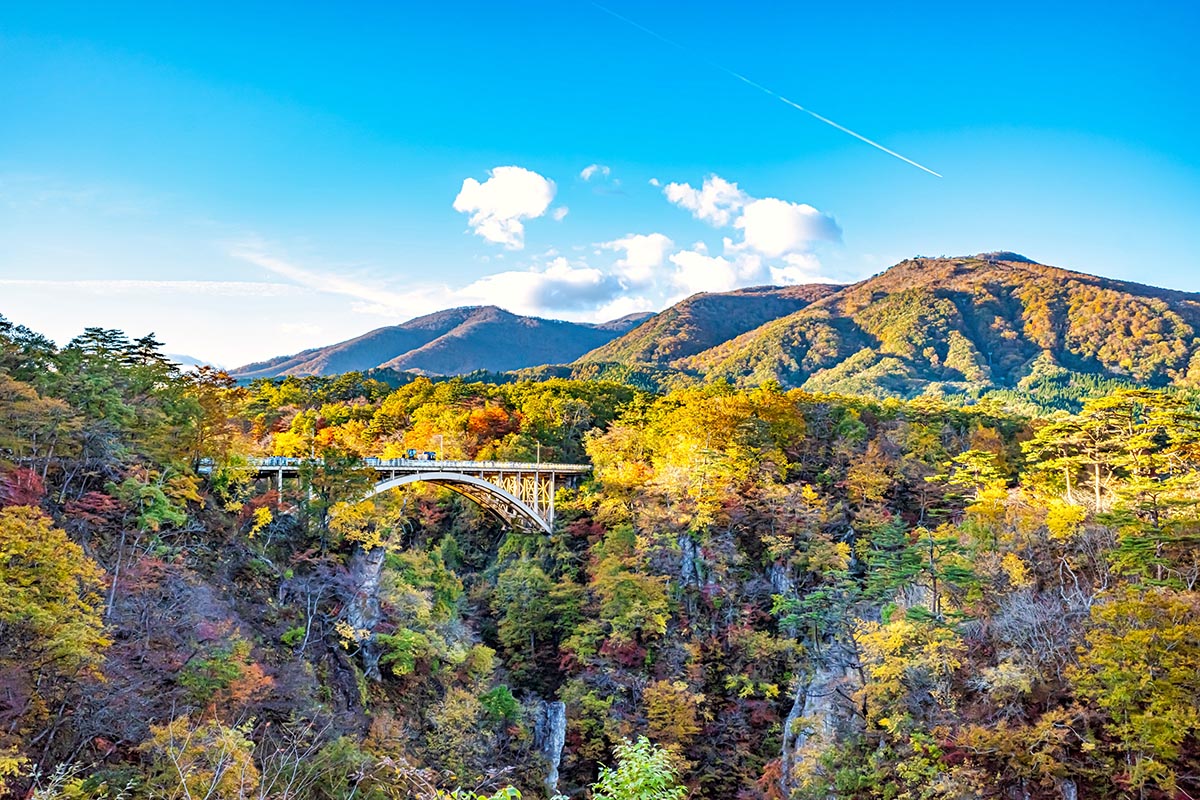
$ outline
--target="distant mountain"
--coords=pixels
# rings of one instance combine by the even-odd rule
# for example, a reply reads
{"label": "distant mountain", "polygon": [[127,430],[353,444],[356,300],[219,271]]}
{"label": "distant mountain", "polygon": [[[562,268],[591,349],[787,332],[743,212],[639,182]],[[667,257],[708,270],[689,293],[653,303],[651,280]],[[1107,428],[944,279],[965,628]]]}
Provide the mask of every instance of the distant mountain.
{"label": "distant mountain", "polygon": [[747,385],[774,379],[786,387],[853,394],[912,396],[930,391],[978,395],[990,390],[1032,389],[1039,381],[1080,375],[1152,385],[1188,385],[1200,382],[1200,295],[1107,279],[1039,264],[1015,253],[999,252],[959,258],[919,258],[907,260],[874,277],[831,294],[790,315],[777,319],[714,347],[673,363],[686,371]]}
{"label": "distant mountain", "polygon": [[755,287],[724,293],[703,293],[694,295],[651,317],[620,337],[582,356],[578,362],[608,362],[665,366],[718,345],[774,319],[788,315],[838,291],[842,287],[829,284],[810,284],[784,287]]}
{"label": "distant mountain", "polygon": [[786,287],[764,287],[692,296],[658,314],[636,314],[596,326],[519,316],[492,306],[450,309],[371,332],[345,342],[235,369],[236,378],[328,374],[376,369],[391,374],[475,375],[490,380],[540,379],[549,377],[606,378],[655,389],[721,378],[743,386],[773,381],[787,388],[856,395],[911,397],[926,393],[981,397],[989,394],[1042,409],[1078,407],[1078,400],[1123,384],[1200,387],[1200,296],[1046,266],[1010,251],[955,258],[913,258],[850,287],[821,284]]}
{"label": "distant mountain", "polygon": [[515,315],[492,305],[444,310],[394,326],[380,328],[348,341],[246,365],[231,372],[237,378],[320,375],[330,375],[378,368],[448,375],[461,374],[477,370],[504,371],[571,360],[621,335],[646,318],[638,314],[598,325],[566,322]]}
{"label": "distant mountain", "polygon": [[215,369],[225,369],[222,366],[212,361],[195,357],[190,355],[184,354],[164,353],[164,357],[181,367],[183,372],[205,366],[211,367]]}
{"label": "distant mountain", "polygon": [[647,320],[656,316],[656,312],[635,312],[614,320],[603,323],[598,323],[593,326],[599,329],[614,331],[623,334],[631,330]]}

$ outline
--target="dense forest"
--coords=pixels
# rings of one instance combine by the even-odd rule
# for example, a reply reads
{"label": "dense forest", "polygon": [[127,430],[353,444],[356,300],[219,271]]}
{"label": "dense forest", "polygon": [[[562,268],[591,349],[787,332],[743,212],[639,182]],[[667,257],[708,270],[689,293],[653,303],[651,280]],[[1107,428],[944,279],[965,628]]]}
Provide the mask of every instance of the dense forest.
{"label": "dense forest", "polygon": [[[181,374],[153,339],[91,328],[62,348],[0,317],[0,781],[17,798],[536,798],[782,800],[801,798],[1194,798],[1200,795],[1200,429],[1194,397],[1167,389],[1071,385],[1074,414],[1002,396],[977,402],[857,397],[720,381],[656,392],[612,380],[412,381],[397,387],[360,374],[236,382],[209,368]],[[438,487],[400,489],[360,502],[372,478],[359,459],[401,456],[409,448],[440,449],[451,458],[590,462],[592,478],[560,493],[553,536],[506,528],[469,501]],[[304,459],[299,478],[277,490],[246,465],[264,454]]]}

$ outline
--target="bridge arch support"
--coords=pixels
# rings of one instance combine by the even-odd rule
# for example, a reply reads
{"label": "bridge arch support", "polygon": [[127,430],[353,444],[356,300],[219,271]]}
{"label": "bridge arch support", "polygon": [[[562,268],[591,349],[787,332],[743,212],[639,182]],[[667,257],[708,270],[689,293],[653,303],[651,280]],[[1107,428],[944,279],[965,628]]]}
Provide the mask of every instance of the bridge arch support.
{"label": "bridge arch support", "polygon": [[449,489],[474,501],[512,526],[532,527],[548,534],[553,533],[553,501],[542,513],[508,490],[482,478],[457,472],[421,472],[388,479],[376,484],[364,500],[392,489],[419,482],[431,483]]}

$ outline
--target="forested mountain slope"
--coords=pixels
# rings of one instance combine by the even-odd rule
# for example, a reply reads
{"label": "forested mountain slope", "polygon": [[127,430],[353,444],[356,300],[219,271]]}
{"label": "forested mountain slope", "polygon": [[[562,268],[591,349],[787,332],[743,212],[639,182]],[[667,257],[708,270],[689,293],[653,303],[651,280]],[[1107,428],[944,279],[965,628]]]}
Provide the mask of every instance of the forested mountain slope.
{"label": "forested mountain slope", "polygon": [[329,375],[380,368],[440,374],[459,374],[476,370],[501,371],[572,360],[579,355],[626,332],[644,319],[644,315],[634,315],[598,325],[574,323],[515,315],[494,306],[454,308],[421,317],[399,325],[381,328],[345,342],[240,367],[231,373],[242,379],[288,375]]}
{"label": "forested mountain slope", "polygon": [[976,395],[992,389],[1009,389],[1063,372],[1157,385],[1194,385],[1200,376],[1200,295],[1116,281],[1033,263],[1009,252],[975,257],[907,260],[875,277],[849,287],[787,317],[769,323],[674,365],[708,376],[751,385],[774,379],[784,386],[879,396],[911,397],[930,391]]}
{"label": "forested mountain slope", "polygon": [[582,356],[578,362],[668,365],[677,360],[706,350],[770,321],[797,311],[811,303],[842,288],[832,284],[809,284],[784,287],[757,287],[724,293],[701,293],[690,297],[653,316],[621,337]]}
{"label": "forested mountain slope", "polygon": [[376,329],[356,338],[337,344],[246,365],[231,371],[235,376],[247,378],[270,377],[292,374],[305,375],[336,374],[340,372],[362,371],[374,368],[398,355],[424,345],[449,332],[469,319],[476,309],[472,308],[457,308],[426,315],[399,325]]}

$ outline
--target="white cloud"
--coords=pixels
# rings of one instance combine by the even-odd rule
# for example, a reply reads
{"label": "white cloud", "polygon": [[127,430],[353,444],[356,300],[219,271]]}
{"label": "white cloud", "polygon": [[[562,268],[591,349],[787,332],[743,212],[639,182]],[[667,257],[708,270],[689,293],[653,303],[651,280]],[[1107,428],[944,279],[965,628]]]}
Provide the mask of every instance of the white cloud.
{"label": "white cloud", "polygon": [[589,181],[593,177],[598,174],[603,177],[608,177],[611,173],[610,167],[594,163],[585,167],[580,173],[580,177],[585,181]]}
{"label": "white cloud", "polygon": [[616,278],[598,269],[583,265],[572,265],[565,257],[555,257],[544,269],[504,272],[486,276],[455,292],[454,296],[461,302],[498,305],[513,312],[523,314],[541,314],[551,311],[578,311],[591,310],[610,302],[621,293],[622,287]]}
{"label": "white cloud", "polygon": [[739,282],[739,272],[735,264],[726,258],[719,256],[713,257],[695,251],[685,250],[671,255],[670,260],[676,267],[673,277],[674,283],[689,294],[700,292],[724,292],[736,288]]}
{"label": "white cloud", "polygon": [[[742,231],[742,241],[735,243],[728,239],[724,240],[726,254],[732,255],[754,253],[774,259],[809,253],[817,242],[840,242],[842,233],[835,219],[810,205],[771,197],[756,198],[741,190],[737,184],[714,174],[705,178],[701,188],[697,189],[686,183],[670,183],[662,190],[669,201],[692,212],[695,217],[717,227],[732,226]],[[777,267],[780,275],[795,273],[794,264]],[[698,246],[695,251],[702,252]]]}
{"label": "white cloud", "polygon": [[775,198],[756,199],[746,204],[733,226],[743,231],[743,245],[771,258],[808,250],[816,241],[840,241],[841,230],[833,219],[810,205],[790,202]]}
{"label": "white cloud", "polygon": [[657,187],[661,187],[661,183],[659,179],[653,176],[648,182],[650,186]]}
{"label": "white cloud", "polygon": [[664,264],[667,254],[675,244],[670,238],[659,232],[649,234],[634,234],[599,245],[602,249],[624,252],[624,256],[616,261],[613,268],[625,280],[627,287],[643,286],[652,282],[655,276],[656,270]]}
{"label": "white cloud", "polygon": [[631,295],[623,293],[610,302],[594,310],[589,315],[590,321],[605,322],[621,318],[630,314],[642,312],[657,312],[663,309],[666,304],[661,298],[655,298],[639,295]]}
{"label": "white cloud", "polygon": [[551,214],[554,221],[561,221],[569,214],[569,207],[565,206],[561,206],[554,209]]}
{"label": "white cloud", "polygon": [[585,182],[593,183],[592,192],[598,195],[623,196],[627,194],[621,187],[622,181],[612,176],[612,169],[605,165],[594,163],[582,169],[578,176]]}
{"label": "white cloud", "polygon": [[786,285],[802,283],[831,282],[821,272],[821,263],[814,254],[789,254],[783,257],[782,263],[772,263],[759,254],[738,249],[726,238],[723,256],[709,256],[704,248],[694,248],[673,253],[668,259],[676,266],[672,276],[673,283],[687,294],[699,292],[724,292],[755,285]]}
{"label": "white cloud", "polygon": [[533,171],[518,166],[500,166],[490,171],[488,179],[482,183],[472,178],[465,179],[460,192],[455,199],[452,207],[457,211],[470,214],[469,224],[473,232],[488,241],[503,245],[510,249],[522,249],[524,245],[524,220],[536,218],[545,214],[557,192],[554,182]]}
{"label": "white cloud", "polygon": [[783,266],[769,266],[770,282],[774,284],[789,285],[808,283],[823,283],[832,281],[821,273],[822,266],[818,258],[810,253],[795,253],[785,256]]}
{"label": "white cloud", "polygon": [[707,176],[699,190],[686,183],[669,183],[662,189],[669,201],[692,212],[693,216],[714,226],[721,227],[728,226],[739,210],[753,198],[740,190],[737,185],[715,175]]}

